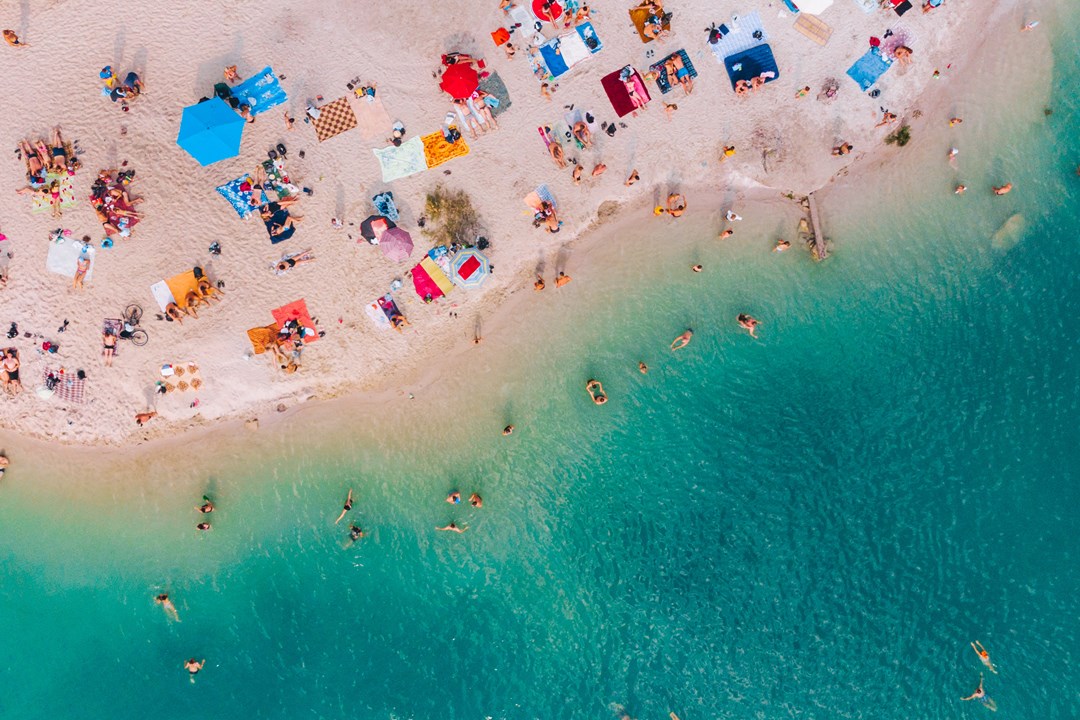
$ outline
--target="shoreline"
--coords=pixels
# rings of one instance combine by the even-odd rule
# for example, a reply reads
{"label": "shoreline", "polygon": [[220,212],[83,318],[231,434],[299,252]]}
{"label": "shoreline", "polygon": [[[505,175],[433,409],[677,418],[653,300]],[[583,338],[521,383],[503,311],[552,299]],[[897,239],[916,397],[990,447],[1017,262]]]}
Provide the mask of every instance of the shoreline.
{"label": "shoreline", "polygon": [[[619,189],[615,198],[592,191],[566,199],[574,217],[580,217],[582,203],[588,210],[588,220],[567,228],[569,237],[539,236],[520,219],[509,222],[514,214],[490,212],[477,197],[482,218],[501,234],[527,236],[519,241],[498,240],[493,259],[510,268],[510,281],[502,281],[503,271],[483,292],[473,295],[460,290],[437,306],[429,317],[418,316],[422,324],[398,338],[372,337],[365,317],[338,323],[346,330],[364,329],[350,337],[336,339],[337,346],[324,350],[330,339],[306,352],[312,363],[291,379],[243,366],[242,362],[263,363],[262,359],[222,362],[220,375],[260,375],[270,383],[255,378],[235,390],[238,396],[209,416],[172,407],[145,428],[104,423],[99,407],[80,407],[66,426],[53,419],[52,426],[29,422],[17,412],[0,420],[0,437],[7,435],[71,447],[124,450],[162,443],[187,441],[216,432],[245,432],[244,423],[254,418],[269,427],[286,420],[302,409],[337,401],[375,407],[406,394],[402,387],[428,388],[438,380],[439,366],[435,359],[459,360],[471,349],[470,337],[473,322],[481,322],[485,338],[496,341],[526,297],[531,297],[532,267],[546,266],[548,277],[571,257],[570,275],[586,265],[590,250],[624,224],[635,224],[647,216],[663,185],[654,182],[630,191]],[[737,201],[740,212],[756,213],[756,206],[791,203],[783,197],[787,191],[739,171],[746,167],[708,162],[701,185],[666,184],[686,194],[696,217],[703,213],[719,230],[723,211]],[[882,172],[893,149],[882,145],[858,153],[815,188],[824,217],[833,211],[828,198],[837,181],[856,182],[863,174]],[[906,110],[921,109],[924,119],[911,121],[919,135],[934,112],[946,102],[944,87],[928,86],[924,80],[920,94],[907,99]],[[375,347],[358,375],[338,372],[338,358],[352,355],[352,348],[365,340]],[[996,29],[1003,29],[1017,10],[1000,5],[986,22]],[[990,32],[981,40],[969,42],[962,49],[966,61],[985,53]],[[318,314],[326,318],[358,309],[353,298],[346,304]],[[964,72],[976,72],[974,62],[966,62],[952,82],[962,82]],[[953,27],[967,19],[960,9],[948,18]],[[673,229],[666,218],[658,226],[658,235],[665,235]],[[147,382],[140,380],[141,387],[127,397],[148,395]],[[567,197],[566,178],[560,178],[559,195]],[[102,368],[91,369],[95,379],[108,372]],[[451,311],[464,315],[452,321],[447,316]],[[235,353],[236,342],[221,343]],[[415,297],[406,307],[418,309]],[[468,326],[459,338],[457,332],[462,324]],[[654,123],[659,112],[654,107],[651,118]],[[221,387],[217,394],[228,394],[230,389]],[[709,186],[714,181],[722,185],[721,190]],[[908,76],[903,82],[909,86],[915,81]],[[475,190],[476,182],[465,184]],[[285,404],[284,413],[275,409]],[[31,385],[24,391],[32,396]]]}

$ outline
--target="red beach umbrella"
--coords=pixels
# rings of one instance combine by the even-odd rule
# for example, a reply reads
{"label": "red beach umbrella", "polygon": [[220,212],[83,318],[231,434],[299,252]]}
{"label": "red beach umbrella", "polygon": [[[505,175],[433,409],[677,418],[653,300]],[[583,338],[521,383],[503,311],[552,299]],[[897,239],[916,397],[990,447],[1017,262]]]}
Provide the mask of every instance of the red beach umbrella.
{"label": "red beach umbrella", "polygon": [[550,0],[550,9],[546,11],[544,9],[545,0],[532,0],[531,6],[533,15],[542,21],[554,23],[563,14],[563,9],[557,0]]}
{"label": "red beach umbrella", "polygon": [[466,63],[455,63],[447,68],[443,74],[440,84],[440,88],[456,99],[467,99],[477,90],[479,83],[478,72]]}

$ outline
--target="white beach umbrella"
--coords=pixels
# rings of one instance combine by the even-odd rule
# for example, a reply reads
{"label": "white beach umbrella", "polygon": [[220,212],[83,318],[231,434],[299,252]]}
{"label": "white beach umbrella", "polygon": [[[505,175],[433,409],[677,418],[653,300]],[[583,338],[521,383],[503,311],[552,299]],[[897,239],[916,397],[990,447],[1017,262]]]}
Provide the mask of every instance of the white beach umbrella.
{"label": "white beach umbrella", "polygon": [[821,13],[833,4],[833,0],[794,0],[796,5],[800,11],[816,15]]}

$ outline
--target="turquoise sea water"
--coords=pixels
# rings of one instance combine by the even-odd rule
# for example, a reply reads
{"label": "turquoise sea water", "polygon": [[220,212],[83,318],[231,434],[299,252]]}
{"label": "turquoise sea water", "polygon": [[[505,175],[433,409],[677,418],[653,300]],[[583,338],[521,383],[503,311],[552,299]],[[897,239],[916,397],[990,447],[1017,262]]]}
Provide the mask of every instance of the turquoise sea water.
{"label": "turquoise sea water", "polygon": [[[222,449],[220,442],[161,451],[132,463],[28,459],[0,490],[0,718],[607,718],[621,705],[638,718],[914,718],[980,717],[985,708],[958,700],[976,687],[981,667],[967,643],[980,639],[1001,671],[985,680],[1001,717],[1051,719],[1078,716],[1080,582],[1077,533],[1080,348],[1080,176],[1077,33],[1058,39],[1050,116],[1023,104],[991,125],[992,95],[977,85],[957,98],[968,118],[960,135],[918,141],[897,155],[897,171],[833,193],[827,209],[836,254],[817,266],[799,252],[768,256],[769,238],[717,245],[706,222],[686,216],[686,238],[662,256],[645,236],[595,248],[567,292],[538,297],[502,342],[446,363],[443,382],[379,414],[342,403],[334,414],[302,413]],[[357,493],[352,517],[369,534],[352,548],[334,519],[349,486]],[[968,196],[952,197],[953,175],[935,166],[950,143],[959,143]],[[208,488],[219,504],[210,534],[196,534],[194,505]],[[484,495],[483,510],[455,509],[441,500],[451,488]],[[749,339],[732,321],[743,310],[763,320],[760,342]],[[612,402],[597,409],[582,389],[589,376],[602,379]],[[183,620],[171,624],[150,598],[167,588]],[[688,325],[696,331],[691,347],[673,355],[666,345]],[[194,687],[180,665],[189,656],[208,659]],[[995,230],[1017,212],[1024,230],[993,242]],[[984,190],[1006,178],[1018,189],[997,199]],[[452,518],[470,527],[464,535],[433,532]],[[507,421],[519,427],[510,439],[498,434]]]}

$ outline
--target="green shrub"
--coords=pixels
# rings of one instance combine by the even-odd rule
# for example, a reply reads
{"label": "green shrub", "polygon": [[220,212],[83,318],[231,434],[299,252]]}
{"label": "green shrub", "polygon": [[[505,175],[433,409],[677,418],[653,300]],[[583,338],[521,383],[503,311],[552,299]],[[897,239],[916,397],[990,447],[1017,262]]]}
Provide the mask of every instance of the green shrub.
{"label": "green shrub", "polygon": [[436,244],[448,245],[454,242],[471,244],[481,230],[478,216],[469,196],[466,192],[449,190],[440,184],[426,195],[425,213],[430,220],[422,232]]}
{"label": "green shrub", "polygon": [[889,145],[895,144],[901,147],[905,146],[911,140],[911,129],[909,125],[903,124],[902,126],[885,138],[885,143]]}

